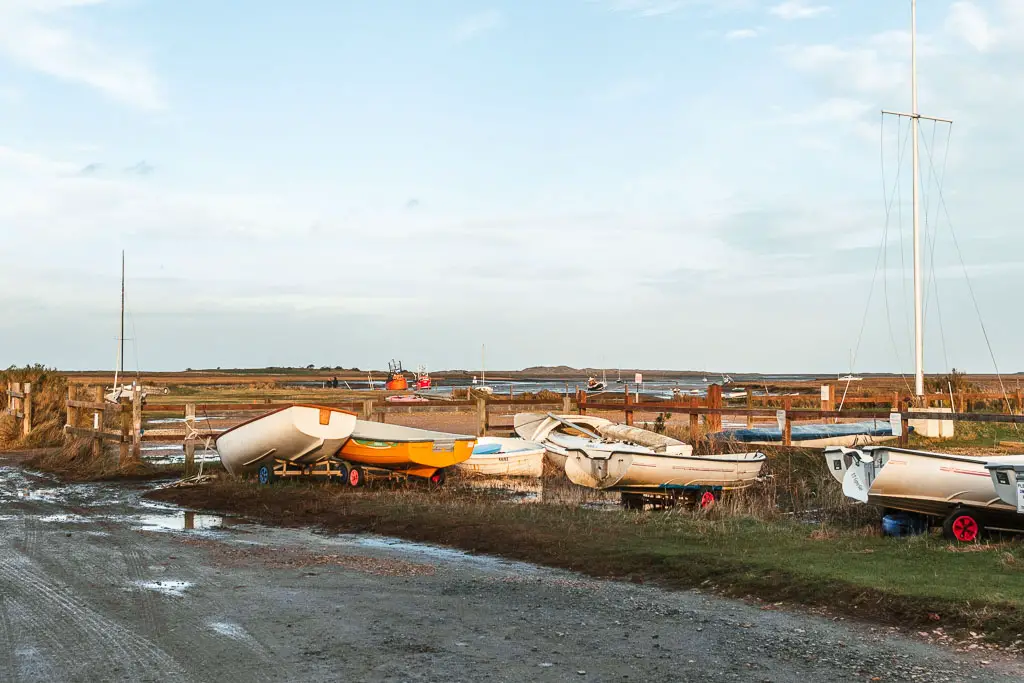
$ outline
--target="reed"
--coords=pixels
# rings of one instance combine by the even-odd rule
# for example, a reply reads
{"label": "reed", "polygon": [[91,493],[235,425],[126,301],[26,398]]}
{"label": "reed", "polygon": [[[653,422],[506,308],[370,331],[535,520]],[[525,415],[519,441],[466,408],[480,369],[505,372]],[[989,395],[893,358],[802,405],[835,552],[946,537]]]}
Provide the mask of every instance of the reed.
{"label": "reed", "polygon": [[63,430],[66,420],[67,379],[55,370],[38,364],[21,368],[11,367],[0,373],[0,386],[6,389],[8,382],[32,382],[33,420],[33,431],[24,437],[18,429],[14,417],[6,415],[0,416],[0,450],[18,450],[59,446],[63,440]]}

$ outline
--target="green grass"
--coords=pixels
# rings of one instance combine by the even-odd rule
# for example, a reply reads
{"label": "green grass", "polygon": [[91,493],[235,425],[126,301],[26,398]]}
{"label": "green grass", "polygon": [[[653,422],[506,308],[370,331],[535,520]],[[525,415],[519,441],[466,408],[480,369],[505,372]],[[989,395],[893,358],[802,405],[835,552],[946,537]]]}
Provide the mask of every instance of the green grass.
{"label": "green grass", "polygon": [[381,487],[358,491],[336,486],[293,482],[262,488],[249,483],[225,478],[205,487],[156,491],[152,497],[193,507],[243,515],[266,523],[290,526],[313,525],[340,532],[371,532],[445,545],[579,571],[595,576],[656,583],[673,589],[701,586],[729,595],[823,607],[837,613],[909,627],[942,626],[951,632],[976,630],[1000,642],[1014,642],[1024,630],[1024,548],[1016,544],[971,547],[968,553],[933,536],[904,539],[883,538],[872,527],[843,529],[798,522],[783,516],[768,521],[729,514],[726,506],[711,515],[678,510],[665,513],[598,510],[565,503],[513,504],[482,493],[452,488],[435,492],[418,486]]}

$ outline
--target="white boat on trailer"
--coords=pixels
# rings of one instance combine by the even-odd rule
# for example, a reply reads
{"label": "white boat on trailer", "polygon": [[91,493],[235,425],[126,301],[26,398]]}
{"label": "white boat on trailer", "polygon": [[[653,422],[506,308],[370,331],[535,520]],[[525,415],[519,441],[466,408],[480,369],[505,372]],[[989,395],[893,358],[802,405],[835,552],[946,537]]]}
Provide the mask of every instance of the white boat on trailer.
{"label": "white boat on trailer", "polygon": [[529,477],[538,478],[543,475],[545,449],[542,444],[517,438],[487,437],[479,437],[469,459],[457,464],[456,467],[464,474],[480,476],[507,477]]}
{"label": "white boat on trailer", "polygon": [[998,472],[1016,466],[1024,466],[1024,455],[991,456],[981,457],[877,446],[860,449],[826,448],[825,455],[832,476],[842,483],[844,494],[855,500],[917,515],[927,520],[930,526],[939,521],[947,538],[963,542],[975,541],[983,529],[1010,531],[1024,531],[1024,516],[1017,513],[1017,504],[1004,501],[993,482]]}
{"label": "white boat on trailer", "polygon": [[275,466],[286,466],[307,470],[328,469],[322,473],[330,475],[331,463],[352,434],[356,424],[356,414],[341,409],[314,405],[289,405],[242,423],[219,434],[214,442],[222,463],[227,471],[234,476],[257,471],[261,483],[267,483],[273,478]]}

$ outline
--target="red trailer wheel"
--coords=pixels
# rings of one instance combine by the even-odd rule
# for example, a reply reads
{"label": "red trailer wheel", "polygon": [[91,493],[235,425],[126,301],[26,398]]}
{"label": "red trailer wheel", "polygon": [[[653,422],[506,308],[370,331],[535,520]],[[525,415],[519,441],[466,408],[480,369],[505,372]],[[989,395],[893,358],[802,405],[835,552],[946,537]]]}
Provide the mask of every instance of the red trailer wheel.
{"label": "red trailer wheel", "polygon": [[944,535],[949,539],[964,543],[968,543],[976,541],[980,535],[981,529],[982,528],[975,514],[967,510],[960,509],[954,511],[946,520],[944,526]]}
{"label": "red trailer wheel", "polygon": [[701,509],[707,509],[711,507],[715,504],[716,500],[713,492],[709,491],[705,491],[701,496],[699,505]]}
{"label": "red trailer wheel", "polygon": [[365,482],[365,478],[363,470],[359,466],[354,466],[349,470],[347,480],[348,484],[354,488],[362,486]]}

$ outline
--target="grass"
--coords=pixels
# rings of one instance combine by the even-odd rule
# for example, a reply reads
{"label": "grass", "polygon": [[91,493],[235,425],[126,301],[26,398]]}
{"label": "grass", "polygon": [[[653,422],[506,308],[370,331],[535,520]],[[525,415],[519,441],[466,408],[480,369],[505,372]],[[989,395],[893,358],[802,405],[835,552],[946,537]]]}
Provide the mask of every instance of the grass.
{"label": "grass", "polygon": [[21,434],[18,422],[13,416],[5,414],[0,415],[0,451],[53,447],[61,444],[66,415],[67,379],[55,371],[39,365],[22,368],[12,367],[4,371],[0,371],[0,385],[5,391],[9,382],[32,382],[33,422],[33,430],[26,437]]}
{"label": "grass", "polygon": [[803,523],[785,514],[762,520],[723,506],[710,513],[681,511],[636,513],[560,503],[516,504],[455,486],[438,491],[415,485],[378,487],[360,490],[308,482],[286,482],[269,488],[225,477],[203,486],[157,490],[150,497],[195,508],[245,516],[261,522],[287,526],[315,525],[337,532],[373,532],[578,571],[593,576],[655,583],[672,588],[704,587],[726,594],[826,608],[833,612],[913,628],[942,626],[949,632],[979,631],[1003,645],[1017,641],[1024,630],[1024,549],[1017,545],[970,546],[979,552],[964,552],[932,536],[903,540],[880,537],[874,525],[862,528]]}

